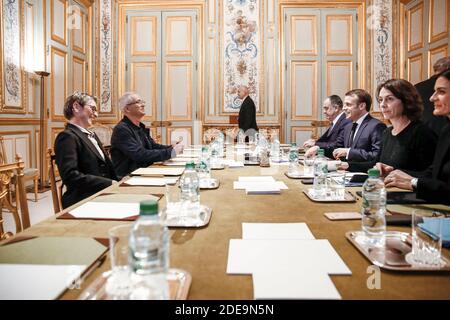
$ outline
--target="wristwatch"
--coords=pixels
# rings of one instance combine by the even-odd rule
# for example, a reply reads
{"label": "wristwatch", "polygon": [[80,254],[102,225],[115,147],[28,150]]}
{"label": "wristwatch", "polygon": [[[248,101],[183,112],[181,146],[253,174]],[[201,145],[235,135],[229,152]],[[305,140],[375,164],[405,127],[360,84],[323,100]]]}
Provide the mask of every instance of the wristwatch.
{"label": "wristwatch", "polygon": [[413,191],[416,191],[417,188],[418,178],[414,178],[412,179],[411,180],[411,184]]}

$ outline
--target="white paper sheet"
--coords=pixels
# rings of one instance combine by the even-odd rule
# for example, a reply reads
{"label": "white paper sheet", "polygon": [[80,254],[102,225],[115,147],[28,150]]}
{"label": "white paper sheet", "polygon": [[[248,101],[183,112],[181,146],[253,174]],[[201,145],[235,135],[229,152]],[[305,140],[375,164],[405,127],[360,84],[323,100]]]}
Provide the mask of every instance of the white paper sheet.
{"label": "white paper sheet", "polygon": [[177,182],[178,178],[170,178],[168,177],[162,178],[144,177],[138,176],[134,176],[124,182],[129,185],[138,186],[164,186],[167,184],[174,184]]}
{"label": "white paper sheet", "polygon": [[290,239],[307,240],[311,240],[315,239],[309,228],[306,223],[242,223],[242,239]]}
{"label": "white paper sheet", "polygon": [[250,274],[261,268],[269,270],[275,269],[281,266],[286,265],[295,270],[300,270],[317,269],[329,274],[350,275],[351,271],[337,253],[327,240],[273,240],[275,239],[255,240],[231,239],[229,243],[229,250],[227,268],[227,274]]}
{"label": "white paper sheet", "polygon": [[189,161],[182,162],[180,161],[174,162],[170,161],[167,161],[163,162],[163,165],[166,166],[185,167],[187,165],[185,164]]}
{"label": "white paper sheet", "polygon": [[243,182],[275,182],[275,178],[274,180],[273,176],[239,176],[238,179],[238,181]]}
{"label": "white paper sheet", "polygon": [[172,158],[169,160],[167,161],[172,162],[185,162],[194,161],[194,162],[198,161],[198,157],[192,157],[194,156],[187,157],[189,156],[184,157],[178,156],[176,158]]}
{"label": "white paper sheet", "polygon": [[244,189],[258,189],[258,187],[260,187],[266,189],[273,189],[286,190],[288,189],[287,185],[283,182],[282,181],[268,182],[250,182],[234,181],[233,183],[233,187],[235,190]]}
{"label": "white paper sheet", "polygon": [[0,264],[0,300],[46,300],[55,299],[68,288],[74,288],[81,274],[88,266],[80,265],[41,265],[19,264]]}
{"label": "white paper sheet", "polygon": [[253,279],[254,299],[341,299],[340,295],[327,273],[311,269],[307,271],[296,270],[287,267],[274,270],[259,270],[253,273],[252,277]]}
{"label": "white paper sheet", "polygon": [[244,163],[241,161],[229,161],[227,164],[229,168],[237,168],[244,167]]}
{"label": "white paper sheet", "polygon": [[268,194],[280,194],[281,192],[280,188],[275,184],[259,184],[261,185],[246,186],[245,190],[247,195],[251,195]]}
{"label": "white paper sheet", "polygon": [[77,218],[86,218],[109,219],[122,219],[133,216],[139,215],[139,208],[140,204],[138,202],[134,203],[108,202],[87,202],[69,212],[71,215]]}
{"label": "white paper sheet", "polygon": [[140,168],[132,172],[132,175],[153,176],[156,175],[180,176],[184,171],[184,167],[151,167],[149,168]]}

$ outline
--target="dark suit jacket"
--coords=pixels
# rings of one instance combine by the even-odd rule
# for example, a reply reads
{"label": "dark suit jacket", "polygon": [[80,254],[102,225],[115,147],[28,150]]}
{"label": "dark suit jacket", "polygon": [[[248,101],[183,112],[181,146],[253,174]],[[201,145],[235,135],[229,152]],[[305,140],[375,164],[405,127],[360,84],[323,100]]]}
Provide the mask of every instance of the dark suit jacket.
{"label": "dark suit jacket", "polygon": [[421,120],[431,129],[437,138],[439,136],[440,132],[446,123],[446,117],[442,116],[437,116],[433,115],[434,105],[429,99],[433,95],[434,91],[434,86],[437,78],[435,74],[434,76],[415,85],[415,86],[422,98],[424,106],[424,109]]}
{"label": "dark suit jacket", "polygon": [[439,137],[434,158],[433,163],[427,170],[417,175],[419,177],[416,191],[417,197],[428,201],[432,203],[440,203],[450,205],[450,123],[447,119],[447,122],[444,126]]}
{"label": "dark suit jacket", "polygon": [[257,131],[258,127],[256,121],[256,108],[254,103],[250,96],[247,96],[242,103],[241,107],[240,107],[238,123],[239,123],[239,128],[245,131],[249,129],[253,129]]}
{"label": "dark suit jacket", "polygon": [[[331,128],[331,127],[316,141],[315,145],[320,147],[321,148],[326,148],[330,146],[337,141],[338,137],[344,133],[344,129],[347,124],[351,123],[351,120],[347,119],[345,113],[342,113],[341,115],[332,129]],[[329,134],[330,129],[331,131]]]}
{"label": "dark suit jacket", "polygon": [[[59,133],[55,141],[55,158],[57,166],[63,182],[67,190],[62,196],[62,207],[66,208],[111,185],[113,180],[117,180],[111,161],[104,150],[105,160],[104,160],[86,134],[82,132],[75,126],[71,124],[67,124],[66,128],[63,132]],[[102,149],[102,144],[95,134],[95,138]]]}
{"label": "dark suit jacket", "polygon": [[351,148],[347,158],[342,160],[347,161],[366,161],[377,160],[380,156],[382,136],[383,131],[386,129],[386,125],[377,119],[373,118],[369,113],[361,124],[357,131],[352,144],[350,144],[352,123],[347,124],[344,129],[344,133],[340,136],[339,136],[337,141],[329,147],[324,149],[326,156],[331,157],[334,149],[339,148]]}
{"label": "dark suit jacket", "polygon": [[120,179],[140,167],[147,167],[155,162],[167,160],[171,158],[172,146],[157,144],[150,136],[149,129],[142,123],[138,126],[134,125],[125,115],[124,118],[114,127],[111,139],[111,155],[115,170]]}

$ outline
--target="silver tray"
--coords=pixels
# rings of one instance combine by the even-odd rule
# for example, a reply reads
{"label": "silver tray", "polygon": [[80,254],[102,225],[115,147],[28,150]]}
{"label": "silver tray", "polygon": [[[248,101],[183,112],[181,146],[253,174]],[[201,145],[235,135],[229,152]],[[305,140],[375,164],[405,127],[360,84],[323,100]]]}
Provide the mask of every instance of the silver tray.
{"label": "silver tray", "polygon": [[210,179],[200,179],[200,189],[205,190],[211,189],[215,189],[219,188],[220,182],[218,179],[212,178],[208,178]]}
{"label": "silver tray", "polygon": [[285,174],[288,178],[293,179],[313,179],[314,177],[315,176],[301,174],[293,175],[288,172],[285,172]]}
{"label": "silver tray", "polygon": [[310,189],[306,189],[308,190],[303,190],[303,192],[311,201],[318,202],[332,203],[337,202],[345,202],[343,203],[352,202],[356,202],[357,198],[349,191],[346,190],[344,195],[344,199],[317,199],[313,197],[309,194],[309,190],[312,190]]}
{"label": "silver tray", "polygon": [[211,219],[212,209],[204,205],[200,205],[200,210],[197,214],[190,216],[174,216],[170,215],[167,219],[167,214],[166,207],[162,211],[162,215],[166,216],[165,222],[168,227],[202,227],[208,225]]}
{"label": "silver tray", "polygon": [[385,247],[377,248],[369,247],[357,239],[365,234],[363,231],[351,231],[346,233],[346,238],[372,263],[386,270],[401,271],[450,271],[450,261],[441,254],[441,267],[425,267],[412,265],[406,261],[412,249],[411,244],[411,237],[408,233],[395,231],[386,231],[386,243]]}
{"label": "silver tray", "polygon": [[[180,269],[170,268],[167,276],[169,283],[170,300],[186,300],[188,295],[192,279],[191,275],[187,271]],[[103,274],[92,282],[81,294],[77,300],[110,300],[111,298],[106,291],[106,284],[108,279],[111,275],[113,271],[109,271],[102,273]]]}

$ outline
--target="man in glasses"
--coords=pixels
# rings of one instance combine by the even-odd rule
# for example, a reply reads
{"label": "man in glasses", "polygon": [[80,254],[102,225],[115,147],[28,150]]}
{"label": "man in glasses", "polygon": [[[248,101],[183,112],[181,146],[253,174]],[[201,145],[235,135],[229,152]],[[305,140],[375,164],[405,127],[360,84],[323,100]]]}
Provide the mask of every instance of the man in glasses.
{"label": "man in glasses", "polygon": [[324,100],[323,105],[323,112],[327,120],[330,121],[330,126],[322,136],[318,140],[312,139],[307,140],[303,145],[304,148],[308,148],[312,147],[323,148],[329,147],[332,143],[336,142],[339,136],[343,134],[345,126],[351,122],[346,116],[343,110],[343,103],[340,97],[336,95],[331,95]]}
{"label": "man in glasses", "polygon": [[119,107],[124,116],[123,118],[114,128],[111,140],[111,151],[112,159],[117,175],[121,178],[138,168],[143,167],[147,167],[157,161],[164,161],[176,156],[184,150],[182,144],[166,145],[157,144],[150,136],[149,130],[141,121],[145,114],[145,103],[138,94],[131,92],[126,92],[119,100]]}
{"label": "man in glasses", "polygon": [[54,145],[57,166],[63,182],[67,190],[62,196],[62,207],[66,208],[111,185],[117,178],[111,161],[103,149],[101,142],[96,135],[87,129],[92,125],[92,120],[97,116],[96,109],[96,98],[84,93],[76,92],[67,98],[64,107],[64,115],[68,122],[64,131],[58,134]]}

